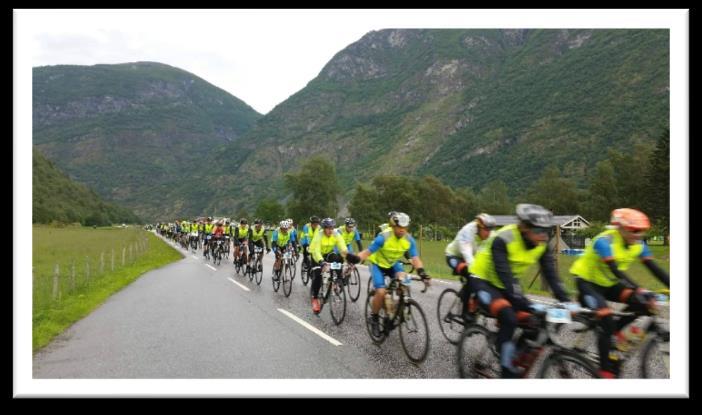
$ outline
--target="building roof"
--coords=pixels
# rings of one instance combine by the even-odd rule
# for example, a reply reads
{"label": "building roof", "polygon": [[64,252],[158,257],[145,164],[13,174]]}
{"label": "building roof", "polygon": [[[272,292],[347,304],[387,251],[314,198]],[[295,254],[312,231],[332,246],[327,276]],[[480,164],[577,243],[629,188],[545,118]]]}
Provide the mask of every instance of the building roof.
{"label": "building roof", "polygon": [[[553,217],[553,225],[557,225],[562,227],[567,226],[576,221],[576,219],[584,223],[586,227],[589,226],[589,222],[579,215],[575,214],[571,215],[559,215]],[[514,215],[492,215],[495,219],[498,226],[501,226],[518,223],[518,218]]]}

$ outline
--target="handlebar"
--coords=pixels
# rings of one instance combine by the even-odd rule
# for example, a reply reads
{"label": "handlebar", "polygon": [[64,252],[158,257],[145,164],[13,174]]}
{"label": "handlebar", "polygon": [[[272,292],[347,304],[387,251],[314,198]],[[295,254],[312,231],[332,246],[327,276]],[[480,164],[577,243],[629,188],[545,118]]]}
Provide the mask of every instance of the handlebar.
{"label": "handlebar", "polygon": [[430,285],[428,281],[430,280],[428,279],[422,279],[422,278],[412,274],[407,274],[410,275],[412,281],[419,281],[423,283],[424,284],[424,288],[425,289],[421,290],[421,293],[425,293],[429,287]]}

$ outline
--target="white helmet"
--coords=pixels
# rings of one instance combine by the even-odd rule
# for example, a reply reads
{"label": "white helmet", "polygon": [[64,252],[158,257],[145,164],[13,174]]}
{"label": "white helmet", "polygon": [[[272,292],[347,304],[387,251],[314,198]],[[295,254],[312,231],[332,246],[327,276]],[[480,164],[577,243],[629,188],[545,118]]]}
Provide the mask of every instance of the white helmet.
{"label": "white helmet", "polygon": [[279,225],[281,229],[288,229],[290,225],[288,221],[286,220],[282,220]]}

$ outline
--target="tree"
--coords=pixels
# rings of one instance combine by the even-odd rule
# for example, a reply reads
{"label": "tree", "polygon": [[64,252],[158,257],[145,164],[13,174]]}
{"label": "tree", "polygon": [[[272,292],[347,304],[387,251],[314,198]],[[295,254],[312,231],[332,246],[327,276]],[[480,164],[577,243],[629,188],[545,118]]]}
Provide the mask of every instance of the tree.
{"label": "tree", "polygon": [[609,158],[614,169],[614,174],[617,186],[617,199],[618,207],[624,207],[645,210],[645,203],[647,190],[645,185],[641,185],[641,181],[647,176],[649,169],[652,150],[651,146],[642,143],[638,143],[632,147],[631,151],[626,153],[612,149],[609,152]]}
{"label": "tree", "polygon": [[530,203],[539,204],[550,210],[555,214],[574,214],[579,212],[579,205],[577,189],[575,181],[571,179],[564,178],[561,174],[560,170],[555,166],[550,166],[542,172],[541,177],[530,186],[527,192],[527,198]]}
{"label": "tree", "polygon": [[283,205],[276,201],[272,199],[262,199],[259,203],[255,211],[254,217],[261,219],[266,223],[276,223],[284,218],[285,214],[285,209]]}
{"label": "tree", "polygon": [[667,245],[669,232],[670,202],[670,154],[669,131],[667,127],[659,138],[656,146],[650,157],[648,165],[649,169],[646,175],[645,194],[645,210],[655,225],[663,231],[666,236],[664,240]]}
{"label": "tree", "polygon": [[611,211],[619,206],[619,201],[617,193],[618,188],[615,177],[614,169],[610,160],[604,160],[597,163],[595,175],[590,183],[587,201],[583,203],[583,209],[586,215],[590,220],[603,221],[609,221],[610,217]]}
{"label": "tree", "polygon": [[494,180],[483,187],[478,196],[480,211],[495,215],[506,214],[512,214],[514,210],[514,204],[509,200],[507,185],[501,180]]}
{"label": "tree", "polygon": [[298,221],[314,215],[321,217],[336,217],[338,209],[337,197],[341,192],[335,168],[328,160],[320,156],[309,158],[303,165],[297,173],[287,173],[284,178],[286,188],[292,192],[292,198],[287,207],[288,215]]}
{"label": "tree", "polygon": [[379,205],[379,199],[371,186],[367,184],[358,184],[355,189],[352,197],[349,203],[348,207],[350,215],[357,221],[358,226],[360,230],[373,228],[388,219],[385,215]]}

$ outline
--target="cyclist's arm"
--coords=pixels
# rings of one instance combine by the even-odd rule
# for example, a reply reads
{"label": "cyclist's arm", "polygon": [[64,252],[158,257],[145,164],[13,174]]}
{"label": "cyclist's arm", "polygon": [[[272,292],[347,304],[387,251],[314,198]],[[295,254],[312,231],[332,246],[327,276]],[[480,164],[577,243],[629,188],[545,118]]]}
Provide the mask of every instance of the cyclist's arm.
{"label": "cyclist's arm", "polygon": [[594,243],[593,248],[596,253],[607,266],[612,273],[614,275],[626,286],[633,289],[639,288],[637,284],[629,278],[627,274],[626,274],[618,268],[617,263],[614,258],[610,242],[605,238],[600,238]]}
{"label": "cyclist's arm", "polygon": [[278,241],[278,232],[279,231],[275,230],[272,235],[272,239],[271,246],[274,251],[276,251],[278,246],[277,239]]}
{"label": "cyclist's arm", "polygon": [[460,231],[458,236],[459,248],[463,258],[467,264],[471,264],[474,258],[473,247],[477,231],[477,226],[472,222],[467,225]]}
{"label": "cyclist's arm", "polygon": [[417,270],[420,275],[423,274],[423,264],[420,258],[419,258],[415,240],[410,236],[410,247],[408,251],[406,251],[409,255],[410,261],[415,269]]}
{"label": "cyclist's arm", "polygon": [[554,258],[552,252],[548,249],[540,259],[541,270],[555,297],[561,302],[569,302],[570,300],[556,270]]}
{"label": "cyclist's arm", "polygon": [[361,252],[363,249],[361,240],[359,232],[356,229],[355,234],[355,240],[357,244],[358,248],[358,252]]}
{"label": "cyclist's arm", "polygon": [[655,263],[651,252],[647,244],[644,243],[644,249],[641,255],[641,259],[643,263],[651,272],[656,278],[668,287],[669,287],[669,274]]}
{"label": "cyclist's arm", "polygon": [[265,246],[268,251],[269,248],[269,244],[268,239],[266,235],[266,234],[265,230],[262,236],[262,237],[265,243]]}
{"label": "cyclist's arm", "polygon": [[495,270],[499,278],[503,284],[505,293],[510,301],[526,301],[526,300],[522,293],[520,284],[515,280],[508,261],[506,243],[502,238],[496,237],[491,247]]}
{"label": "cyclist's arm", "polygon": [[366,259],[372,254],[379,250],[384,244],[385,240],[382,234],[378,234],[368,248],[358,253],[358,257],[360,258],[360,261],[364,261]]}
{"label": "cyclist's arm", "polygon": [[348,253],[348,249],[344,239],[340,234],[336,233],[336,248],[338,251],[342,256],[342,257],[346,257],[347,253]]}
{"label": "cyclist's arm", "polygon": [[321,236],[322,232],[318,232],[312,240],[310,244],[309,251],[311,253],[312,257],[315,262],[319,263],[323,261],[323,257],[321,253]]}

